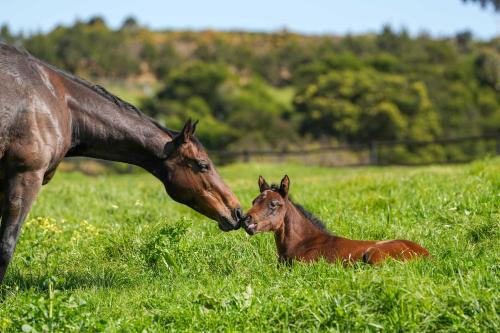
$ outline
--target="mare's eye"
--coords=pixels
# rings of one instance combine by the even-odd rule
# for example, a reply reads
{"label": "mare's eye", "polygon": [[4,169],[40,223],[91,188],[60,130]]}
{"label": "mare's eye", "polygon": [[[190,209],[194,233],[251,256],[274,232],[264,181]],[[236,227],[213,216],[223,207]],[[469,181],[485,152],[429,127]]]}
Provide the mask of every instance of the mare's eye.
{"label": "mare's eye", "polygon": [[209,165],[208,163],[204,161],[199,160],[197,161],[196,162],[201,173],[202,172],[207,172],[209,169]]}
{"label": "mare's eye", "polygon": [[279,201],[277,200],[273,200],[269,203],[269,207],[272,209],[274,209],[280,206],[281,205]]}

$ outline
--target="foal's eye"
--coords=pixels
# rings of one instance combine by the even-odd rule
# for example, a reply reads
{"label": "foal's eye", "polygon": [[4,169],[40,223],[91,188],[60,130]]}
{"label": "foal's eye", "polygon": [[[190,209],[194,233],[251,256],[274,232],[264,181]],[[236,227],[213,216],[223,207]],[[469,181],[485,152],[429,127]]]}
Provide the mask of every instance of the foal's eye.
{"label": "foal's eye", "polygon": [[269,207],[272,209],[274,209],[280,206],[281,205],[279,201],[277,200],[273,200],[269,203]]}
{"label": "foal's eye", "polygon": [[209,169],[209,164],[207,162],[203,161],[199,161],[201,160],[197,161],[198,169],[199,167],[200,172],[207,172]]}

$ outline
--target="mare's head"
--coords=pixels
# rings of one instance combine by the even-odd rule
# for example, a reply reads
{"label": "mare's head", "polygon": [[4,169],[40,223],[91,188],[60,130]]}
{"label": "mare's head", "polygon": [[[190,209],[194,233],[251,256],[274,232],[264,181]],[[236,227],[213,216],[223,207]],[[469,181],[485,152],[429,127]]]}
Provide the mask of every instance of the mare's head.
{"label": "mare's head", "polygon": [[167,171],[163,181],[168,193],[174,200],[190,207],[202,214],[218,222],[219,228],[224,231],[238,229],[243,215],[238,199],[224,182],[216,170],[206,151],[198,140],[193,137],[196,128],[197,122],[193,123],[190,119],[185,125],[182,131],[175,136],[165,147],[165,155],[164,166]]}
{"label": "mare's head", "polygon": [[278,187],[270,187],[263,177],[259,176],[258,184],[260,192],[259,196],[255,198],[250,209],[247,213],[243,222],[244,227],[248,234],[252,235],[259,232],[274,231],[281,229],[283,225],[288,205],[288,197],[290,182],[289,178],[286,174]]}

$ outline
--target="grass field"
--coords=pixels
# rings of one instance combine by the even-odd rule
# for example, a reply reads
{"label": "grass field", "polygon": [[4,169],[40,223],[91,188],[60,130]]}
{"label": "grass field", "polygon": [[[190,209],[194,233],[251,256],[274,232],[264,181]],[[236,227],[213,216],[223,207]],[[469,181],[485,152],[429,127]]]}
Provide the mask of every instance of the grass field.
{"label": "grass field", "polygon": [[184,331],[416,331],[459,331],[500,332],[500,158],[465,165],[412,168],[380,168],[332,169],[286,165],[233,165],[220,170],[247,210],[257,191],[257,176],[262,173],[268,180],[279,181],[285,172],[291,176],[291,192],[294,199],[322,218],[333,233],[357,239],[380,239],[405,238],[421,243],[430,250],[433,258],[406,263],[388,262],[379,268],[360,265],[350,268],[320,262],[310,265],[297,264],[290,268],[278,268],[273,237],[270,233],[248,237],[242,230],[226,233],[218,230],[216,224],[169,199],[158,181],[148,175],[106,176],[91,178],[78,174],[59,174],[43,190],[25,225],[14,259],[0,293],[0,331]]}

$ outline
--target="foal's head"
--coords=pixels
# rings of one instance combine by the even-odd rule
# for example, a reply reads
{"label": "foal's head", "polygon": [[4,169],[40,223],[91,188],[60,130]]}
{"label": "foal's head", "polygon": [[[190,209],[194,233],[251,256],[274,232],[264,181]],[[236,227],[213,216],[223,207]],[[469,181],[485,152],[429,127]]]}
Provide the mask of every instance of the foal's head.
{"label": "foal's head", "polygon": [[166,173],[163,181],[169,195],[176,201],[186,205],[206,216],[217,221],[221,230],[226,231],[240,228],[240,221],[243,216],[238,199],[221,178],[200,142],[193,136],[197,123],[188,121],[181,132],[176,135],[165,147],[165,159],[163,163]]}
{"label": "foal's head", "polygon": [[286,211],[287,209],[288,195],[290,183],[289,177],[285,175],[281,182],[279,187],[270,187],[264,178],[260,175],[258,182],[260,193],[258,197],[254,199],[251,209],[247,213],[244,222],[245,230],[251,235],[259,232],[274,231],[278,230],[283,227]]}

